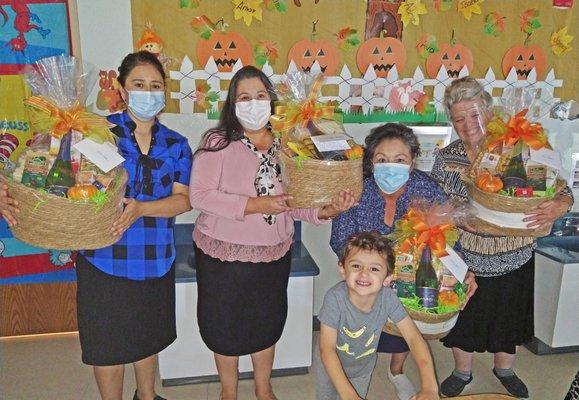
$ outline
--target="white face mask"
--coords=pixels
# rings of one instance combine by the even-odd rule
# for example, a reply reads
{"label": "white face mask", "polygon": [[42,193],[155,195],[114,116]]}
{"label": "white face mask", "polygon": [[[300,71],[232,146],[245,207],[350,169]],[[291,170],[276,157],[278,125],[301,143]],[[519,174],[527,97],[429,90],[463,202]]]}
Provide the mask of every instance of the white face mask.
{"label": "white face mask", "polygon": [[164,91],[128,91],[128,107],[135,117],[144,122],[152,120],[165,106],[165,95]]}
{"label": "white face mask", "polygon": [[256,131],[262,129],[267,123],[271,114],[271,100],[259,100],[253,99],[250,101],[243,101],[235,103],[235,112],[238,119],[243,128],[250,131]]}

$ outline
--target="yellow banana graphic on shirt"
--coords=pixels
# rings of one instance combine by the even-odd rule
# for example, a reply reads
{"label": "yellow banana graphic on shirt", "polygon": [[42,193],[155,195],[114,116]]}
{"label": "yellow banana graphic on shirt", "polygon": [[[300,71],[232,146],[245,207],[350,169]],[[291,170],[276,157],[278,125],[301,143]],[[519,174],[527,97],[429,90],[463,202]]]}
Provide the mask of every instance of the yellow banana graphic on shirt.
{"label": "yellow banana graphic on shirt", "polygon": [[366,326],[364,326],[360,329],[357,331],[353,332],[348,329],[344,326],[342,329],[343,331],[348,337],[353,338],[358,338],[362,335],[363,335],[366,329]]}
{"label": "yellow banana graphic on shirt", "polygon": [[366,347],[370,346],[373,342],[376,336],[374,332],[365,344],[365,348]]}
{"label": "yellow banana graphic on shirt", "polygon": [[373,348],[372,348],[357,356],[356,359],[359,359],[374,353],[377,350]]}
{"label": "yellow banana graphic on shirt", "polygon": [[345,343],[341,346],[336,346],[337,350],[341,351],[349,355],[354,355],[354,353],[349,351],[349,344],[347,343]]}

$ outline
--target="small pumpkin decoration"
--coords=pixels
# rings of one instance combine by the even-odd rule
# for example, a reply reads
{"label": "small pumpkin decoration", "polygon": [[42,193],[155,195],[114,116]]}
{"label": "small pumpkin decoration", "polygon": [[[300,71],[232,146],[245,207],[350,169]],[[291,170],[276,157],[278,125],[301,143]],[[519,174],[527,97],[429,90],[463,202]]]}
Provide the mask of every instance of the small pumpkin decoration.
{"label": "small pumpkin decoration", "polygon": [[532,69],[535,68],[537,79],[542,79],[546,69],[546,65],[547,61],[546,56],[542,48],[537,45],[518,44],[509,48],[503,57],[502,62],[502,71],[505,77],[507,77],[513,67],[516,72],[518,80],[526,80]]}
{"label": "small pumpkin decoration", "polygon": [[438,298],[439,305],[442,305],[448,307],[459,307],[460,305],[460,299],[458,295],[458,294],[453,291],[448,290],[444,290],[439,293]]}
{"label": "small pumpkin decoration", "polygon": [[362,146],[358,145],[354,145],[349,149],[345,150],[344,154],[348,160],[352,160],[362,158],[364,150]]}
{"label": "small pumpkin decoration", "polygon": [[310,40],[306,39],[298,40],[290,49],[288,53],[288,65],[292,60],[297,68],[305,72],[309,72],[315,61],[317,61],[324,76],[333,75],[337,72],[339,60],[339,52],[331,41],[324,39],[316,39],[316,25],[318,21],[314,21]]}
{"label": "small pumpkin decoration", "polygon": [[76,185],[68,189],[67,193],[67,197],[74,200],[88,200],[98,193],[98,189],[94,185],[88,184],[74,184]]}
{"label": "small pumpkin decoration", "polygon": [[398,73],[403,70],[407,59],[405,46],[401,41],[396,38],[390,37],[382,37],[378,38],[371,38],[362,43],[358,49],[356,57],[357,67],[363,75],[371,64],[376,72],[377,77],[386,78],[390,70],[395,66]]}
{"label": "small pumpkin decoration", "polygon": [[219,72],[231,72],[236,62],[241,59],[243,66],[253,64],[253,52],[252,47],[248,40],[238,33],[231,31],[225,31],[223,27],[223,21],[220,20],[222,26],[221,31],[217,30],[213,31],[207,39],[201,39],[197,41],[196,52],[199,62],[203,68],[212,55]]}
{"label": "small pumpkin decoration", "polygon": [[499,176],[492,175],[488,172],[484,172],[479,175],[475,183],[477,187],[483,191],[493,193],[500,191],[503,187],[503,183]]}
{"label": "small pumpkin decoration", "polygon": [[457,44],[454,35],[454,31],[453,31],[450,43],[443,43],[439,45],[439,51],[429,55],[426,62],[426,70],[428,77],[433,78],[437,76],[441,66],[444,66],[450,78],[457,78],[462,68],[466,66],[469,72],[472,73],[474,65],[474,61],[472,51],[466,46],[462,44]]}

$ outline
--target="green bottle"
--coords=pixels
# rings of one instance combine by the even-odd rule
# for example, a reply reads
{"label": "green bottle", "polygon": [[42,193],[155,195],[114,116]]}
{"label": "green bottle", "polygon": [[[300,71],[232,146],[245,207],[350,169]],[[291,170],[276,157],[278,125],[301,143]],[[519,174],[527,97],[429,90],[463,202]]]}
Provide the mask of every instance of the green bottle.
{"label": "green bottle", "polygon": [[436,308],[438,304],[439,283],[438,278],[432,264],[431,249],[427,244],[423,250],[418,268],[416,272],[416,277],[415,281],[416,287],[416,293],[423,308],[429,309]]}
{"label": "green bottle", "polygon": [[45,189],[50,193],[62,197],[66,197],[68,189],[75,185],[75,177],[72,169],[71,158],[71,133],[69,132],[62,137],[58,154],[46,178]]}
{"label": "green bottle", "polygon": [[505,189],[512,188],[521,188],[528,187],[527,176],[521,153],[511,159],[505,171],[502,175],[504,186]]}

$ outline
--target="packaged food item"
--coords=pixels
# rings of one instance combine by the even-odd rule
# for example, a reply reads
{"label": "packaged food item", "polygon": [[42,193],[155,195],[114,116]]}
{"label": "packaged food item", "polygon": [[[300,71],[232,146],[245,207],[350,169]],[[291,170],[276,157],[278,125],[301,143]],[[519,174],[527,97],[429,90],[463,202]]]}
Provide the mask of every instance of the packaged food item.
{"label": "packaged food item", "polygon": [[[22,154],[20,158],[23,159],[23,169],[20,181],[23,185],[36,188],[44,188],[47,176],[52,164],[54,161],[54,157],[50,155],[48,151],[41,150],[37,151],[31,150]],[[19,177],[19,170],[17,166],[17,170],[14,171],[13,177],[16,181]]]}

